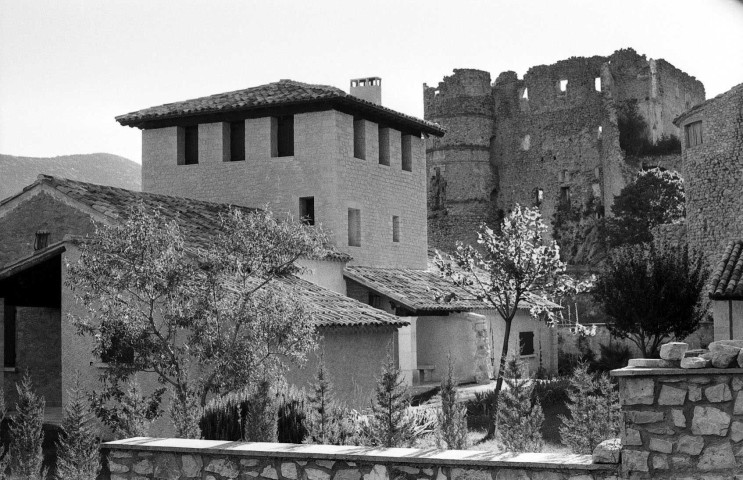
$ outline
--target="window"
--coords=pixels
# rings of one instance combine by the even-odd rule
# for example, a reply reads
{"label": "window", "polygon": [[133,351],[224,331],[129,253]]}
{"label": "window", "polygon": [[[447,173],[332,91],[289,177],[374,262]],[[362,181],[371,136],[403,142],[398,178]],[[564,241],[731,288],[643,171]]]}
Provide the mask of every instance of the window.
{"label": "window", "polygon": [[361,246],[361,221],[360,210],[358,209],[348,208],[348,246]]}
{"label": "window", "polygon": [[314,197],[302,197],[299,199],[299,203],[300,219],[306,225],[315,226],[315,220]]}
{"label": "window", "polygon": [[230,122],[230,161],[245,161],[245,121]]}
{"label": "window", "polygon": [[528,100],[529,99],[528,94],[528,88],[524,88],[523,93],[521,98],[524,99]]}
{"label": "window", "polygon": [[523,137],[521,144],[521,149],[524,151],[528,151],[530,148],[530,135],[528,134]]}
{"label": "window", "polygon": [[566,79],[561,79],[559,82],[559,91],[563,93],[566,92],[567,88],[568,80]]}
{"label": "window", "polygon": [[564,206],[566,206],[570,204],[570,187],[566,186],[565,187],[561,187],[560,192],[560,203]]}
{"label": "window", "polygon": [[358,119],[353,120],[354,144],[354,157],[360,159],[365,159],[366,146],[365,129],[364,120]]}
{"label": "window", "polygon": [[412,171],[412,136],[403,134],[401,138],[402,158],[402,170],[407,171]]}
{"label": "window", "polygon": [[379,164],[390,166],[390,150],[389,146],[390,138],[390,132],[389,128],[384,128],[380,126],[378,130],[379,152]]}
{"label": "window", "polygon": [[702,121],[698,121],[689,124],[685,126],[686,147],[692,147],[703,143]]}
{"label": "window", "polygon": [[597,131],[597,138],[599,138],[600,139],[602,135],[602,126],[598,126]]}
{"label": "window", "polygon": [[368,299],[367,304],[373,307],[374,308],[381,309],[382,304],[382,300],[381,296],[371,292],[369,292],[368,295]]}
{"label": "window", "polygon": [[596,91],[601,92],[602,86],[600,77],[595,77],[594,85]]}
{"label": "window", "polygon": [[184,158],[184,164],[189,165],[198,164],[198,125],[185,127],[184,132],[185,140],[184,145],[185,149]]}
{"label": "window", "polygon": [[544,197],[544,193],[543,189],[539,188],[535,188],[534,193],[534,205],[537,207],[541,206],[543,202]]}
{"label": "window", "polygon": [[285,157],[294,155],[294,116],[292,115],[277,117],[272,117],[271,126],[271,147],[272,157]]}
{"label": "window", "polygon": [[4,304],[4,368],[16,368],[16,310],[15,306]]}
{"label": "window", "polygon": [[393,216],[392,219],[392,241],[396,243],[400,243],[400,227],[399,216]]}
{"label": "window", "polygon": [[520,356],[527,356],[535,354],[534,343],[534,332],[519,332]]}

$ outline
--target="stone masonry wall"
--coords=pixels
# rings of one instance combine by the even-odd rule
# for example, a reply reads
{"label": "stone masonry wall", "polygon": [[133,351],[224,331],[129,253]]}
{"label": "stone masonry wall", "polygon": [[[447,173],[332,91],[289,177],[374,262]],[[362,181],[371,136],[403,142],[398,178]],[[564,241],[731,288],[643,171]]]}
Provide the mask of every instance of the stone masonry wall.
{"label": "stone masonry wall", "polygon": [[624,421],[621,456],[623,475],[637,479],[732,479],[733,475],[743,473],[743,369],[707,369],[693,370],[671,369],[624,369],[612,371],[612,375],[618,377]]}

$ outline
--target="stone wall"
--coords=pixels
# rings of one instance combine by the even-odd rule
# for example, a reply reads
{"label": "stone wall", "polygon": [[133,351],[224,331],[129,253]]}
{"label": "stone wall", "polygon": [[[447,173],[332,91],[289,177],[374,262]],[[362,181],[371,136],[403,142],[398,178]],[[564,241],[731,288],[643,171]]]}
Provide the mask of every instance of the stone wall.
{"label": "stone wall", "polygon": [[478,480],[617,480],[617,464],[593,464],[590,455],[492,453],[480,451],[421,450],[404,448],[376,449],[369,447],[247,443],[176,439],[135,438],[105,444],[110,470],[110,480],[185,479],[225,480],[230,479],[283,480]]}
{"label": "stone wall", "polygon": [[613,371],[612,375],[618,378],[624,419],[622,457],[622,475],[637,479],[732,479],[734,474],[743,472],[743,369],[650,369],[629,368]]}

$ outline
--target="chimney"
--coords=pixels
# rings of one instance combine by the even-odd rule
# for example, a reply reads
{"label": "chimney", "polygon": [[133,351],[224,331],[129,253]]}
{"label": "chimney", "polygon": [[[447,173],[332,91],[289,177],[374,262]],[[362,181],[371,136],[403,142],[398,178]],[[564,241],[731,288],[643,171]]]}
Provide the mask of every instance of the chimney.
{"label": "chimney", "polygon": [[365,78],[352,79],[350,82],[350,95],[351,95],[378,105],[381,105],[381,77],[367,77]]}
{"label": "chimney", "polygon": [[47,247],[49,242],[49,235],[50,235],[48,231],[41,230],[36,232],[35,236],[34,247],[34,251],[38,251],[43,249]]}

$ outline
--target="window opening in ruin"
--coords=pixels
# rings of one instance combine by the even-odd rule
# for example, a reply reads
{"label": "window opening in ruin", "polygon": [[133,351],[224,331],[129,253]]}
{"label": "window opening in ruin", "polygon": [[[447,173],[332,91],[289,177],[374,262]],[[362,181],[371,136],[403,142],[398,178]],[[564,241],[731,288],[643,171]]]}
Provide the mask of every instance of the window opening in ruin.
{"label": "window opening in ruin", "polygon": [[400,227],[399,216],[393,216],[392,219],[392,241],[396,243],[400,243]]}
{"label": "window opening in ruin", "polygon": [[391,129],[379,126],[378,131],[379,155],[379,164],[389,166],[390,164],[390,130]]}
{"label": "window opening in ruin", "polygon": [[601,138],[602,132],[602,126],[598,126],[597,131],[597,137],[600,138]]}
{"label": "window opening in ruin", "polygon": [[360,119],[354,119],[353,123],[354,143],[354,157],[360,159],[365,159],[366,145],[366,141],[364,120]]}
{"label": "window opening in ruin", "polygon": [[534,204],[536,207],[540,207],[542,205],[544,197],[544,193],[543,189],[539,188],[535,188],[534,193]]}
{"label": "window opening in ruin", "polygon": [[5,304],[4,307],[4,368],[16,368],[16,306]]}
{"label": "window opening in ruin", "polygon": [[560,203],[564,206],[569,206],[570,202],[570,187],[568,186],[563,186],[560,190]]}
{"label": "window opening in ruin", "polygon": [[601,79],[600,77],[595,77],[594,85],[596,91],[601,92],[602,88]]}
{"label": "window opening in ruin", "polygon": [[348,246],[361,246],[361,218],[359,209],[349,208],[348,211]]}
{"label": "window opening in ruin", "polygon": [[198,125],[183,128],[184,130],[185,139],[184,146],[185,150],[184,153],[184,164],[189,165],[198,164]]}
{"label": "window opening in ruin", "polygon": [[685,130],[686,148],[691,147],[702,144],[703,142],[702,121],[698,121],[685,125]]}
{"label": "window opening in ruin", "polygon": [[525,151],[528,151],[530,148],[530,135],[528,134],[526,135],[525,135],[521,143],[521,149]]}
{"label": "window opening in ruin", "polygon": [[287,115],[279,117],[273,117],[271,124],[271,149],[273,157],[285,157],[294,155],[294,115]]}
{"label": "window opening in ruin", "polygon": [[594,176],[596,180],[600,179],[600,171],[601,171],[599,166],[596,166],[594,169]]}
{"label": "window opening in ruin", "polygon": [[567,88],[568,80],[566,79],[561,79],[559,83],[559,86],[560,92],[566,92]]}
{"label": "window opening in ruin", "polygon": [[534,342],[534,332],[519,332],[519,336],[520,354],[522,356],[535,355]]}
{"label": "window opening in ruin", "polygon": [[299,213],[301,221],[306,225],[313,226],[315,225],[315,206],[314,197],[300,197],[299,200]]}
{"label": "window opening in ruin", "polygon": [[490,195],[490,201],[491,203],[495,203],[497,199],[498,192],[497,188],[495,188],[491,190]]}
{"label": "window opening in ruin", "polygon": [[229,126],[230,128],[230,161],[245,161],[245,121],[239,121],[237,122],[231,122]]}
{"label": "window opening in ruin", "polygon": [[524,88],[522,96],[522,99],[526,99],[527,100],[529,99],[528,94],[528,88]]}
{"label": "window opening in ruin", "polygon": [[407,171],[412,171],[412,136],[403,134],[401,138],[402,158],[402,170]]}

